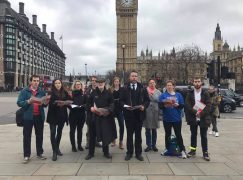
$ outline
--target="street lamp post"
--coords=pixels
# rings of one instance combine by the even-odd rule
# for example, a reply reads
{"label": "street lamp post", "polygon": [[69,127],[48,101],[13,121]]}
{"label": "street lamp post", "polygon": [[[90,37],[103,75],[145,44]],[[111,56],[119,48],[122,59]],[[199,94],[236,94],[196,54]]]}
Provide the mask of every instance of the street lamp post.
{"label": "street lamp post", "polygon": [[86,88],[87,86],[87,82],[88,78],[87,73],[87,63],[85,63],[85,69],[86,81]]}
{"label": "street lamp post", "polygon": [[122,82],[124,86],[125,82],[125,51],[126,45],[125,44],[121,44],[123,45],[121,46],[123,51],[121,52],[123,52],[123,56],[122,67]]}

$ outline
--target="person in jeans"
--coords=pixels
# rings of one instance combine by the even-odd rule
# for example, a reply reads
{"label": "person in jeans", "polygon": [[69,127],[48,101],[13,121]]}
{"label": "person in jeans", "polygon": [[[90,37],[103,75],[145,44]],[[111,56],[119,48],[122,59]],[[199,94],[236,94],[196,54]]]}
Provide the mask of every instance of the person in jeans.
{"label": "person in jeans", "polygon": [[[119,77],[114,77],[113,81],[113,85],[112,85],[111,89],[110,89],[113,96],[114,102],[114,117],[116,117],[118,121],[119,127],[119,147],[120,149],[124,149],[123,143],[124,129],[124,120],[122,108],[120,104],[120,93],[121,89],[120,85],[120,81]],[[116,140],[114,140],[111,145],[111,146],[115,146],[116,144]]]}
{"label": "person in jeans", "polygon": [[151,150],[157,152],[158,150],[156,146],[157,136],[157,127],[158,129],[160,125],[159,122],[159,115],[160,111],[158,106],[159,98],[161,94],[161,92],[157,89],[156,88],[156,83],[154,79],[150,79],[149,82],[147,89],[148,95],[149,95],[150,103],[147,109],[146,110],[146,115],[145,119],[143,123],[143,127],[145,127],[146,143],[147,146],[145,150],[143,151],[147,152]]}
{"label": "person in jeans", "polygon": [[217,126],[217,118],[219,115],[219,106],[221,99],[216,92],[214,86],[209,86],[208,92],[209,92],[211,104],[211,109],[210,113],[212,122],[212,127],[213,125],[212,131],[209,131],[209,134],[212,135],[212,134],[216,136],[214,137],[219,137],[219,134]]}
{"label": "person in jeans", "polygon": [[[191,157],[196,155],[197,142],[197,135],[198,127],[200,128],[201,142],[203,157],[206,161],[210,161],[208,150],[207,130],[211,123],[211,119],[210,114],[211,105],[210,96],[207,90],[202,89],[202,81],[200,77],[195,77],[193,81],[194,88],[187,93],[185,104],[186,120],[188,125],[190,125],[191,137],[191,141],[190,152],[188,153],[188,157]],[[202,109],[195,108],[195,103],[203,103],[206,107]]]}
{"label": "person in jeans", "polygon": [[42,97],[46,95],[44,91],[40,88],[39,87],[40,77],[36,75],[32,75],[30,78],[30,85],[22,90],[18,96],[17,105],[25,109],[24,113],[23,124],[23,142],[24,158],[23,163],[28,163],[30,159],[31,151],[31,136],[33,127],[35,128],[36,140],[36,144],[37,158],[42,159],[40,160],[45,160],[46,158],[43,154],[44,150],[43,149],[43,135],[44,123],[45,117],[44,108],[48,102],[46,100],[45,104],[35,102],[32,97],[42,98]]}
{"label": "person in jeans", "polygon": [[82,146],[82,140],[83,128],[85,121],[85,115],[86,101],[86,97],[83,92],[82,88],[82,84],[80,80],[77,80],[73,83],[72,88],[72,95],[73,107],[70,108],[69,118],[70,134],[70,141],[72,146],[72,150],[73,152],[77,152],[76,144],[75,139],[75,132],[77,128],[77,140],[78,150],[80,151],[84,151],[83,147]]}
{"label": "person in jeans", "polygon": [[170,80],[166,81],[166,92],[165,92],[160,96],[159,101],[159,107],[162,109],[163,113],[163,122],[165,133],[165,143],[166,149],[164,153],[169,149],[169,139],[171,135],[171,130],[173,126],[174,131],[181,153],[181,158],[186,159],[187,157],[185,150],[185,148],[181,132],[182,124],[182,120],[181,111],[184,106],[184,100],[182,96],[179,92],[175,92],[175,84],[173,80]]}
{"label": "person in jeans", "polygon": [[49,107],[47,115],[47,123],[49,123],[50,127],[50,137],[53,153],[52,160],[55,161],[57,160],[57,155],[62,156],[63,155],[59,148],[62,135],[62,131],[65,123],[68,123],[67,105],[65,105],[61,103],[57,103],[58,100],[63,101],[70,100],[70,96],[69,96],[67,91],[65,90],[64,89],[62,82],[60,79],[54,79],[52,85],[51,92],[51,96],[49,104]]}

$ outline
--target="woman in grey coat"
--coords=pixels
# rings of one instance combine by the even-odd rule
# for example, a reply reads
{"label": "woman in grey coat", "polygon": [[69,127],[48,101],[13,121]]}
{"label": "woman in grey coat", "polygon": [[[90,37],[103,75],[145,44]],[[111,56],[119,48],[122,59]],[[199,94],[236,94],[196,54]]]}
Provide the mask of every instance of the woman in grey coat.
{"label": "woman in grey coat", "polygon": [[158,103],[161,92],[157,89],[155,88],[156,84],[154,79],[150,79],[149,82],[149,86],[147,87],[148,95],[149,93],[150,102],[149,106],[146,110],[146,115],[143,125],[145,128],[146,142],[147,148],[143,151],[147,152],[151,150],[157,152],[158,150],[156,146],[157,136],[157,128],[159,128],[159,112]]}

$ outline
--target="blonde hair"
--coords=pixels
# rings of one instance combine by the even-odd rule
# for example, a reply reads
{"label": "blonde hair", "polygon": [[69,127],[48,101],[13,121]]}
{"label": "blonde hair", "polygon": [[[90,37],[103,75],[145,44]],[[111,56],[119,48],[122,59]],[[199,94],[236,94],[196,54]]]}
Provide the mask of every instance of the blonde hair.
{"label": "blonde hair", "polygon": [[115,80],[119,80],[119,84],[120,82],[120,78],[116,76],[113,78],[113,80],[112,85],[110,89],[112,93],[114,91],[115,85],[114,87],[114,82]]}
{"label": "blonde hair", "polygon": [[71,90],[76,90],[76,83],[80,83],[81,85],[81,90],[83,87],[83,85],[81,81],[79,80],[75,80],[72,85]]}

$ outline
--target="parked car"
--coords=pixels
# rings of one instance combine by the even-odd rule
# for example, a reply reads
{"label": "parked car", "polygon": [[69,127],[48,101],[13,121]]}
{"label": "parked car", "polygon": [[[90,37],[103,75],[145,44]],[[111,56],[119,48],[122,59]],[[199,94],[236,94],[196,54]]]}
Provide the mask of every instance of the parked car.
{"label": "parked car", "polygon": [[[221,100],[219,107],[220,112],[230,113],[231,112],[235,110],[236,110],[236,101],[232,98],[223,94],[221,94],[222,99]],[[176,86],[175,90],[178,92],[179,92],[183,95],[184,99],[185,99],[187,92],[191,90],[192,87],[193,89],[193,86]],[[207,87],[203,87],[203,89],[208,89]]]}
{"label": "parked car", "polygon": [[226,89],[220,89],[220,94],[226,96],[235,100],[236,104],[236,106],[239,106],[240,108],[241,104],[243,104],[243,97],[236,93],[232,90]]}

